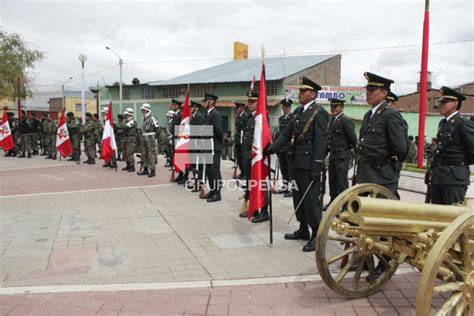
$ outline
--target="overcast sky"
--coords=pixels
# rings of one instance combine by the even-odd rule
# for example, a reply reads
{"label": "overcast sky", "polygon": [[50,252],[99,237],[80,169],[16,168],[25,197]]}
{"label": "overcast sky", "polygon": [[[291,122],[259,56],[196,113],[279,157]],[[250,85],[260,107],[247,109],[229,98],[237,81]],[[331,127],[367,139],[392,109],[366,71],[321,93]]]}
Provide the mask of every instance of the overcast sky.
{"label": "overcast sky", "polygon": [[[193,1],[44,1],[0,0],[0,24],[4,31],[19,33],[31,48],[43,51],[47,57],[33,70],[35,78],[35,88],[42,90],[59,90],[62,83],[72,76],[76,79],[65,85],[71,89],[80,89],[80,70],[79,53],[87,54],[86,71],[86,85],[111,84],[119,79],[118,58],[104,47],[110,45],[123,59],[123,81],[129,84],[134,76],[144,82],[167,79],[231,60],[234,40],[248,43],[250,57],[260,57],[263,44],[267,56],[294,55],[342,52],[342,85],[364,85],[363,71],[370,71],[395,80],[394,93],[402,94],[414,91],[419,77],[424,6],[424,0],[373,0],[369,1],[349,0],[306,1],[302,0],[270,1],[209,1],[205,0]],[[443,85],[453,86],[474,81],[474,51],[473,0],[432,0],[430,7],[430,34],[429,67],[434,88]]]}

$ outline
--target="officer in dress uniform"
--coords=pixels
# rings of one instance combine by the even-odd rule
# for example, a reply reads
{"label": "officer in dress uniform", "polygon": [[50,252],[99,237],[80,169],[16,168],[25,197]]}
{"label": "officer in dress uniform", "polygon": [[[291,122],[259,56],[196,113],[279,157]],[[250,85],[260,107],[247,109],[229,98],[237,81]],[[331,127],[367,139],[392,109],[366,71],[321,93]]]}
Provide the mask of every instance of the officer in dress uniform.
{"label": "officer in dress uniform", "polygon": [[[290,183],[292,178],[291,157],[291,146],[290,141],[280,147],[277,153],[278,158],[282,176],[284,183],[284,190],[276,192],[279,193],[284,193],[284,197],[292,197],[292,192],[290,188]],[[279,102],[282,106],[283,115],[280,116],[279,121],[279,126],[278,133],[281,133],[290,123],[292,119],[291,107],[294,102],[290,99],[284,99]]]}
{"label": "officer in dress uniform", "polygon": [[197,158],[200,152],[198,149],[200,145],[199,140],[200,126],[204,125],[204,118],[199,111],[202,105],[198,102],[192,101],[190,103],[190,113],[191,117],[190,122],[191,128],[190,149],[190,159],[192,159],[193,164],[187,168],[184,177],[187,182],[189,173],[191,171],[195,180],[195,184],[193,192],[199,191],[199,182],[202,178],[202,172],[203,168],[202,163],[202,157],[200,157],[198,162]]}
{"label": "officer in dress uniform", "polygon": [[330,195],[331,199],[329,204],[342,192],[349,187],[348,180],[348,174],[350,161],[353,157],[351,150],[355,149],[357,145],[357,138],[353,121],[343,113],[344,109],[344,100],[334,99],[329,99],[332,117],[329,122],[328,133],[328,141],[327,152],[329,155],[329,166],[328,170]]}
{"label": "officer in dress uniform", "polygon": [[443,86],[441,89],[442,95],[439,106],[439,113],[445,117],[439,124],[437,136],[438,144],[436,149],[431,167],[431,202],[435,204],[440,204],[449,205],[463,202],[470,180],[469,173],[469,165],[474,164],[474,122],[462,117],[459,112],[461,108],[462,103],[466,98],[464,95],[451,88]]}
{"label": "officer in dress uniform", "polygon": [[388,106],[386,99],[390,91],[390,85],[395,81],[367,72],[364,75],[368,82],[366,87],[367,91],[367,103],[373,108],[364,115],[360,130],[358,152],[359,150],[359,158],[357,174],[357,183],[375,183],[386,187],[391,191],[398,196],[397,190],[401,167],[408,150],[407,144],[408,140],[407,130],[407,126],[399,112]]}
{"label": "officer in dress uniform", "polygon": [[[291,140],[293,148],[293,175],[297,187],[293,192],[293,201],[295,209],[303,197],[306,191],[307,193],[296,213],[296,218],[300,222],[300,226],[298,230],[292,233],[285,234],[285,239],[296,240],[300,239],[308,240],[307,244],[303,247],[303,252],[311,252],[315,250],[315,239],[320,221],[322,212],[319,197],[321,183],[321,173],[324,167],[324,161],[326,150],[326,138],[328,120],[329,116],[325,109],[315,102],[317,93],[322,87],[306,77],[300,77],[299,88],[299,103],[302,105],[293,112],[293,117],[290,124],[280,134],[273,145],[269,146],[268,152],[273,153],[277,152],[279,148]],[[311,235],[308,226],[312,229]]]}
{"label": "officer in dress uniform", "polygon": [[219,113],[215,108],[216,102],[219,97],[206,92],[203,102],[203,108],[207,111],[204,124],[208,126],[212,126],[213,132],[213,136],[211,139],[212,154],[213,158],[212,165],[207,162],[206,171],[206,175],[210,189],[210,191],[203,197],[207,199],[207,202],[221,201],[221,183],[222,179],[220,169],[220,164],[222,149],[223,133],[221,117]]}
{"label": "officer in dress uniform", "polygon": [[242,159],[243,151],[242,145],[243,139],[243,135],[246,123],[247,115],[245,111],[245,104],[241,103],[235,102],[236,110],[235,108],[236,116],[235,124],[234,143],[234,149],[235,157],[238,169],[240,170],[240,174],[236,175],[233,179],[241,179],[244,177],[243,162],[243,157]]}
{"label": "officer in dress uniform", "polygon": [[[171,132],[173,136],[173,148],[174,148],[176,144],[174,143],[177,141],[176,136],[176,129],[179,129],[180,123],[181,125],[182,111],[182,102],[179,102],[181,101],[175,99],[171,99],[171,107],[174,112],[175,112],[172,119],[172,125]],[[184,174],[181,170],[175,180],[178,184],[182,184],[185,182],[184,178]],[[173,160],[174,158],[174,149],[173,151]]]}

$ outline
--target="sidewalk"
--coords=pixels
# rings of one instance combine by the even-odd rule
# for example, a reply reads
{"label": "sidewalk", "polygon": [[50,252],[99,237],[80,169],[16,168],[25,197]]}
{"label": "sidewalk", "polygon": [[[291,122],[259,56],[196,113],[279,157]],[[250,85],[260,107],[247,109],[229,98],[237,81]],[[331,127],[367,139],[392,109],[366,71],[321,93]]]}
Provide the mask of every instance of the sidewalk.
{"label": "sidewalk", "polygon": [[[160,311],[164,314],[270,314],[321,313],[326,315],[332,311],[347,315],[356,312],[355,307],[366,308],[365,312],[391,312],[396,304],[374,305],[370,299],[347,301],[339,297],[318,280],[314,253],[304,253],[300,250],[305,243],[283,240],[283,233],[297,229],[296,221],[286,224],[292,212],[292,199],[277,195],[273,195],[274,217],[274,244],[269,246],[268,222],[255,225],[237,216],[243,202],[238,199],[243,193],[224,191],[222,202],[208,203],[182,187],[169,182],[169,170],[162,167],[164,159],[159,159],[156,178],[148,178],[121,171],[122,161],[117,171],[101,167],[101,163],[92,166],[62,161],[45,160],[41,157],[22,159],[1,157],[0,220],[2,224],[0,246],[0,295],[1,313],[25,315],[28,309],[39,315],[50,315],[49,311],[58,309],[59,314],[72,314],[63,310],[82,306],[104,315],[107,309],[114,314],[149,312],[155,315]],[[397,275],[394,283],[388,285],[387,290],[408,286],[417,275]],[[401,191],[402,199],[410,201],[423,201],[424,197],[419,194]],[[224,180],[231,178],[232,163],[224,160],[221,168]],[[104,287],[98,292],[89,292],[88,285],[112,286],[113,290]],[[131,284],[148,286],[148,290],[124,290]],[[289,299],[274,300],[273,291],[285,294]],[[170,288],[186,286],[194,289],[159,289],[171,282]],[[405,292],[407,302],[413,301],[414,292]],[[255,278],[257,284],[277,282],[276,284],[250,285],[248,280]],[[78,293],[70,293],[77,285],[84,285]],[[109,302],[116,302],[115,311],[107,307]],[[47,290],[53,294],[26,294]],[[38,290],[37,286],[59,286],[64,288],[42,288]],[[10,295],[12,289],[24,294]],[[231,286],[225,286],[226,279]]]}

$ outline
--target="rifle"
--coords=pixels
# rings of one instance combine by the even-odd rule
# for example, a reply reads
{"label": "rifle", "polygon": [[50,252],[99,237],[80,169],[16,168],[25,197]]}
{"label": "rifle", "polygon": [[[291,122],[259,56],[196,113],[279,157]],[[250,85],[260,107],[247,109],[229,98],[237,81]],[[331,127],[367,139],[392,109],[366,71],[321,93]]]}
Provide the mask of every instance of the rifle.
{"label": "rifle", "polygon": [[431,170],[428,168],[425,174],[424,181],[427,187],[427,191],[425,197],[425,203],[431,203]]}

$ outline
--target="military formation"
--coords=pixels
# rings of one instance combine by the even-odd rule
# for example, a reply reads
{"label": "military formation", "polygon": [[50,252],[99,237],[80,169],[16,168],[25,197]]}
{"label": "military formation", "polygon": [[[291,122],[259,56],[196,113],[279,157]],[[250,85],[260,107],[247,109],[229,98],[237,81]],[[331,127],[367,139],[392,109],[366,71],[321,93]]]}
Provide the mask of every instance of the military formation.
{"label": "military formation", "polygon": [[[299,83],[299,106],[292,111],[293,99],[283,99],[280,103],[282,111],[272,142],[265,150],[266,155],[276,154],[277,158],[271,177],[275,180],[281,170],[282,185],[271,190],[292,198],[299,227],[295,232],[285,234],[284,239],[307,241],[302,250],[306,252],[315,251],[315,239],[323,212],[348,186],[358,183],[374,183],[386,187],[398,197],[398,187],[403,161],[416,162],[416,139],[408,136],[408,124],[393,105],[399,99],[391,90],[392,80],[366,71],[367,104],[372,108],[364,115],[357,138],[354,122],[344,114],[344,100],[330,99],[330,114],[315,100],[322,87],[308,77],[301,77]],[[116,157],[102,166],[116,168],[118,159],[125,162],[124,171],[155,177],[158,150],[166,155],[165,167],[171,167],[171,181],[191,189],[208,202],[219,202],[222,198],[221,159],[234,160],[234,179],[243,189],[243,205],[238,216],[247,218],[248,209],[258,93],[252,91],[247,96],[247,103],[235,103],[235,136],[223,130],[221,116],[216,108],[218,96],[206,93],[202,102],[191,101],[189,122],[193,128],[208,127],[209,136],[190,138],[192,153],[201,153],[181,170],[175,169],[176,142],[179,136],[183,115],[181,100],[172,99],[167,117],[168,127],[160,127],[148,103],[141,105],[142,124],[138,125],[132,107],[118,115],[114,127],[117,149]],[[447,87],[442,87],[439,102],[440,114],[444,117],[439,124],[437,136],[426,148],[429,170],[430,191],[426,194],[431,203],[444,204],[463,203],[470,180],[469,166],[474,163],[474,122],[463,117],[460,112],[465,96],[457,91]],[[12,113],[7,113],[16,146],[5,156],[29,157],[40,152],[47,159],[58,159],[55,147],[57,123],[48,116],[43,116],[41,121],[34,118],[34,112],[27,115],[23,110],[21,120],[16,119]],[[104,122],[96,115],[86,113],[86,120],[83,124],[70,111],[67,115],[67,126],[74,151],[68,160],[80,162],[82,142],[87,164],[95,164],[95,160],[100,154],[100,146]],[[268,196],[267,204],[252,215],[251,223],[269,221]],[[328,177],[330,201],[326,206],[322,204]],[[200,146],[202,139],[208,140],[209,146]],[[349,176],[349,170],[353,167],[354,173]],[[101,114],[106,115],[106,108]]]}

